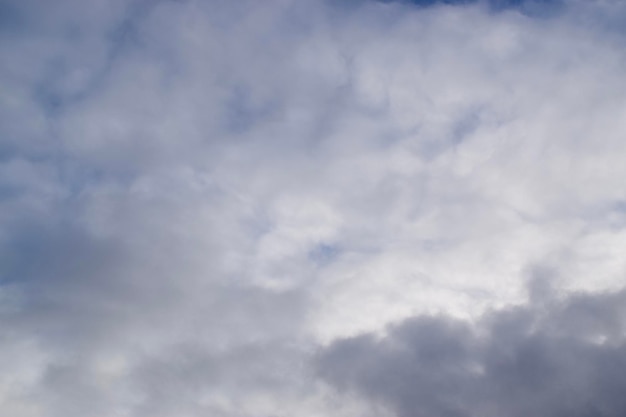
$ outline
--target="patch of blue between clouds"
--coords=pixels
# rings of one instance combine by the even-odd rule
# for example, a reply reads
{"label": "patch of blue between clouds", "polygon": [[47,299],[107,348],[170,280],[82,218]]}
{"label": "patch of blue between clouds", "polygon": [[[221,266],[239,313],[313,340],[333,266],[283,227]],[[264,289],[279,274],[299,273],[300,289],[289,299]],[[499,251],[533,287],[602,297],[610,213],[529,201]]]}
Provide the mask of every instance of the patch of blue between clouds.
{"label": "patch of blue between clouds", "polygon": [[555,14],[564,7],[564,0],[375,0],[384,3],[401,3],[414,5],[420,7],[428,7],[444,5],[453,6],[464,6],[476,4],[486,4],[490,10],[498,12],[514,9],[519,11],[524,14],[535,17],[548,17]]}
{"label": "patch of blue between clouds", "polygon": [[16,32],[21,28],[23,20],[23,16],[21,14],[19,9],[13,4],[9,1],[4,1],[0,0],[0,33],[4,35]]}
{"label": "patch of blue between clouds", "polygon": [[335,245],[327,243],[320,243],[313,248],[309,253],[308,258],[316,264],[322,266],[332,263],[339,255],[340,251],[339,247]]}
{"label": "patch of blue between clouds", "polygon": [[[147,1],[141,1],[130,4],[125,16],[105,35],[108,41],[108,50],[102,63],[91,70],[91,74],[88,80],[79,88],[75,90],[68,90],[62,87],[64,81],[74,66],[81,65],[75,61],[80,61],[79,57],[70,55],[56,57],[47,63],[43,78],[34,86],[33,95],[47,116],[55,117],[69,105],[79,102],[97,92],[102,88],[119,58],[127,49],[140,46],[137,31],[137,24],[146,17],[157,4],[157,2]],[[57,32],[66,42],[78,44],[85,35],[84,29],[74,22],[69,22]],[[21,15],[19,10],[13,7],[3,7],[3,2],[0,0],[0,14],[7,14],[7,19],[12,22],[17,21],[20,16],[28,14],[22,11]],[[28,26],[27,20],[23,19],[23,25]],[[31,9],[27,11],[34,13]]]}
{"label": "patch of blue between clouds", "polygon": [[262,121],[269,119],[274,115],[278,107],[275,102],[254,103],[251,96],[249,87],[242,85],[236,85],[231,88],[229,97],[225,100],[223,114],[224,126],[229,132],[237,134],[246,132]]}

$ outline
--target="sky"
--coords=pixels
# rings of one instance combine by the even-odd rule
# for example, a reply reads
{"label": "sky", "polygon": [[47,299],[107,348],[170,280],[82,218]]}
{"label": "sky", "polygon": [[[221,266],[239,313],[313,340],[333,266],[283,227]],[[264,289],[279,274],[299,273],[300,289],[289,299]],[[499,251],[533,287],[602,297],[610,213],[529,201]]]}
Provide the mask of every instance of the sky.
{"label": "sky", "polygon": [[619,417],[626,415],[626,151],[626,2],[619,0],[0,0],[0,416],[23,417]]}

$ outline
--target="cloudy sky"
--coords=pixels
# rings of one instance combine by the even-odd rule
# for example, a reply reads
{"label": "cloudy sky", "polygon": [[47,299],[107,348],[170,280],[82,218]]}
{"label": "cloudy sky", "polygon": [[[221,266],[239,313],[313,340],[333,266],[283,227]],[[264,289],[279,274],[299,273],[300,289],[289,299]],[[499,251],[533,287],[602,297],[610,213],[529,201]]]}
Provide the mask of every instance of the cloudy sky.
{"label": "cloudy sky", "polygon": [[22,417],[624,417],[626,408],[626,1],[615,0],[0,0],[0,416]]}

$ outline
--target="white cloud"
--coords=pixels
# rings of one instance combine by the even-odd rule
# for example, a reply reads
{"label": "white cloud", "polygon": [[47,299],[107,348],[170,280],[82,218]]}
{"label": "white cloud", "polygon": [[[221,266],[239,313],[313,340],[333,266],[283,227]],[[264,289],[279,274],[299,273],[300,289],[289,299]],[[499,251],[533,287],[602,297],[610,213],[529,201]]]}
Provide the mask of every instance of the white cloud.
{"label": "white cloud", "polygon": [[619,2],[572,2],[548,17],[524,14],[514,7],[495,12],[482,2],[459,6],[416,7],[406,3],[298,1],[158,1],[77,2],[68,0],[53,6],[29,0],[11,8],[16,23],[2,32],[0,76],[8,88],[1,99],[0,196],[1,314],[0,366],[2,370],[0,412],[16,416],[155,416],[362,415],[383,413],[322,383],[311,371],[310,355],[318,345],[363,332],[383,332],[389,323],[424,313],[441,313],[473,321],[486,309],[525,302],[528,278],[548,269],[559,292],[615,290],[623,285],[624,204],[626,91],[622,81],[626,62],[618,23],[626,10]]}

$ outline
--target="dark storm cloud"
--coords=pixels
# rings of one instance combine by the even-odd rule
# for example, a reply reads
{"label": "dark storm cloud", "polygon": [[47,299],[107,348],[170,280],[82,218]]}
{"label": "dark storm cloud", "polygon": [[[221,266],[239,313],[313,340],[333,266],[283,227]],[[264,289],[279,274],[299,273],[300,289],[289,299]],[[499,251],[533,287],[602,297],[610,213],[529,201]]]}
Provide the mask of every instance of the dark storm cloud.
{"label": "dark storm cloud", "polygon": [[626,415],[626,345],[623,340],[626,329],[626,291],[596,295],[582,294],[563,300],[550,296],[546,299],[531,301],[528,305],[497,311],[487,315],[475,326],[446,317],[415,317],[390,328],[385,338],[367,334],[336,342],[323,351],[319,358],[319,371],[323,378],[340,390],[355,391],[370,399],[387,405],[401,417],[454,417],[529,416],[614,417]]}

